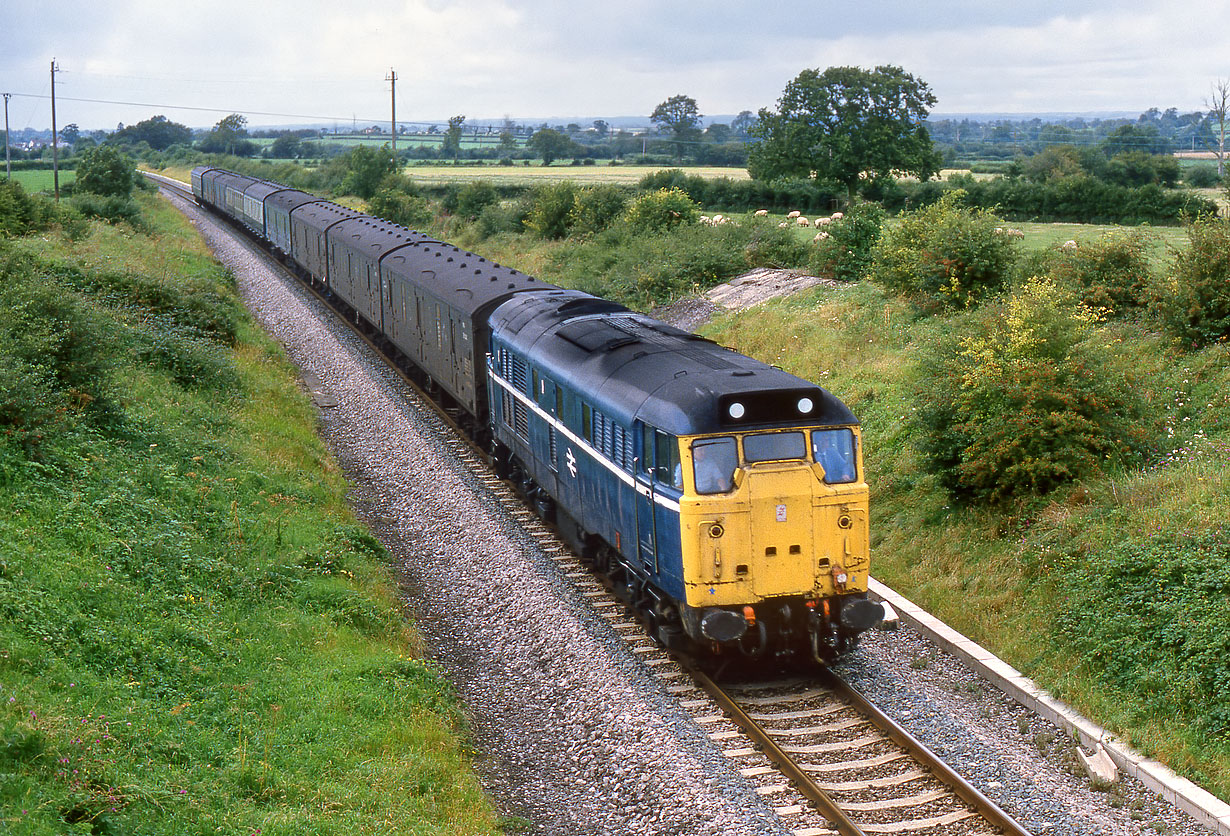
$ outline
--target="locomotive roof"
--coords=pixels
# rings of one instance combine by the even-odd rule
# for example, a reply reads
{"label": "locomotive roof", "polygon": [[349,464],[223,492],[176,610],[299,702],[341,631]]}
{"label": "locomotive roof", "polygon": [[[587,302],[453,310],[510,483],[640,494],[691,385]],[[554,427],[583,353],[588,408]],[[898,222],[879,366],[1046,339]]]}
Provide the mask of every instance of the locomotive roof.
{"label": "locomotive roof", "polygon": [[636,418],[676,436],[728,432],[747,428],[859,423],[845,404],[822,388],[786,372],[649,317],[575,291],[556,294],[522,296],[499,307],[492,316],[493,331],[562,382],[570,382],[591,397],[596,407],[628,423]]}

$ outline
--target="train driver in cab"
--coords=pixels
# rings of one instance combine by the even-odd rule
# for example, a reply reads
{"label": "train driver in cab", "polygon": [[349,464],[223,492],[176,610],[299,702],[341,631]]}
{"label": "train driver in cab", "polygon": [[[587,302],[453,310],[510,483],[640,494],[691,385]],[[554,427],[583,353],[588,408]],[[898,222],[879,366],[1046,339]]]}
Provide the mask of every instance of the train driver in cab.
{"label": "train driver in cab", "polygon": [[733,438],[720,438],[697,443],[692,446],[694,476],[697,494],[715,494],[729,492],[733,486],[733,476],[737,461],[737,449]]}
{"label": "train driver in cab", "polygon": [[824,469],[824,481],[829,484],[846,483],[855,481],[855,467],[853,443],[853,435],[847,428],[833,430],[816,430],[812,432],[812,440],[814,460]]}

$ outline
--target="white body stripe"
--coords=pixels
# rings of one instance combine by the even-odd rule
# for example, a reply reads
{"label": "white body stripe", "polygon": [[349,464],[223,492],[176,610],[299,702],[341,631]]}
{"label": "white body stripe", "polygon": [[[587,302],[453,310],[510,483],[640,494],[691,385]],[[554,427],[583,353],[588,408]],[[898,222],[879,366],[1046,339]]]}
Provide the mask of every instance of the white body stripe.
{"label": "white body stripe", "polygon": [[651,490],[634,479],[632,475],[605,457],[587,441],[573,432],[554,416],[544,410],[533,400],[515,388],[510,383],[495,372],[488,363],[488,375],[491,380],[525,405],[546,423],[554,428],[607,470],[627,485],[632,486],[641,496],[652,497],[656,504],[668,510],[678,513],[680,509],[679,502]]}

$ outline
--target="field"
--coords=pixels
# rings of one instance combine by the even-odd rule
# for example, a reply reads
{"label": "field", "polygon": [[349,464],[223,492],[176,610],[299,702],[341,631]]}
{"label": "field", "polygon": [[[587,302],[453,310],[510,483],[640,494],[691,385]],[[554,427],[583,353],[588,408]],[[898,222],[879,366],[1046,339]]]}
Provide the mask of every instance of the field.
{"label": "field", "polygon": [[[52,191],[54,187],[54,172],[50,170],[29,170],[25,171],[14,171],[11,178],[17,182],[28,192]],[[75,180],[75,170],[60,170],[59,175],[59,180],[61,187]]]}
{"label": "field", "polygon": [[[495,164],[481,165],[461,165],[437,164],[411,165],[404,168],[403,173],[415,183],[435,185],[453,182],[463,183],[475,180],[485,180],[497,184],[531,185],[546,182],[573,181],[585,186],[606,183],[635,185],[646,175],[676,166],[611,165],[602,163],[591,166],[559,163],[545,167],[540,164],[503,166]],[[746,169],[710,166],[685,168],[686,174],[712,178],[725,177],[736,180],[749,180]]]}

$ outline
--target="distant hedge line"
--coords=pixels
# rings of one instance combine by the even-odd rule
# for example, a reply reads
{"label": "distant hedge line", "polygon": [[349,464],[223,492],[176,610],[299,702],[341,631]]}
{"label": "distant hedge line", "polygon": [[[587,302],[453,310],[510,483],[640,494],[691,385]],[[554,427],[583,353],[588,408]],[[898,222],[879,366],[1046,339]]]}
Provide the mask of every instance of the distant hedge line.
{"label": "distant hedge line", "polygon": [[1005,220],[1024,221],[1140,225],[1178,225],[1185,219],[1218,212],[1215,202],[1186,189],[1166,189],[1153,184],[1135,188],[1117,185],[1086,176],[1067,177],[1052,182],[1038,183],[1015,178],[996,178],[980,180],[960,175],[945,182],[934,181],[890,186],[871,196],[891,211],[919,208],[934,203],[946,192],[959,187],[967,192],[964,203],[972,208],[993,210]]}

